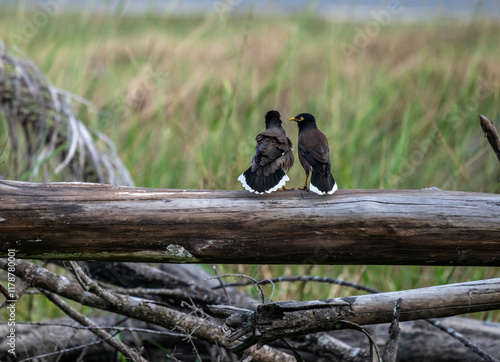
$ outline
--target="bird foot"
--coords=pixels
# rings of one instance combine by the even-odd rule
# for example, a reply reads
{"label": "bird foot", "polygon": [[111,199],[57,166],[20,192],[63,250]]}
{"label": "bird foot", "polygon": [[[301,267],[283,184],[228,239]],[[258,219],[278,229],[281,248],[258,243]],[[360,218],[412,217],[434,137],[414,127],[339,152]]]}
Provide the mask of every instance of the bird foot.
{"label": "bird foot", "polygon": [[280,189],[280,190],[285,191],[291,191],[296,189],[294,188],[288,188],[284,186],[281,188]]}
{"label": "bird foot", "polygon": [[303,188],[299,188],[298,190],[306,191],[309,192],[309,190],[306,186]]}

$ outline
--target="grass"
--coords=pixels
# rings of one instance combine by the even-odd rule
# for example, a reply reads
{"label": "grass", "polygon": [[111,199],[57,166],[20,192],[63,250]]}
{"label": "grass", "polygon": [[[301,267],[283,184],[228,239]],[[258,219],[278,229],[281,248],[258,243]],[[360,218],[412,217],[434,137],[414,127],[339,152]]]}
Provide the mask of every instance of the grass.
{"label": "grass", "polygon": [[[239,17],[177,17],[151,14],[140,16],[100,16],[88,13],[56,15],[27,38],[18,37],[34,13],[21,11],[14,14],[2,11],[0,15],[0,33],[5,42],[17,41],[25,53],[36,62],[56,86],[87,98],[95,105],[93,109],[80,109],[79,114],[89,127],[104,132],[114,141],[137,186],[189,189],[242,189],[236,178],[248,166],[254,150],[254,136],[263,129],[263,117],[267,110],[278,109],[285,119],[302,112],[313,112],[330,143],[333,171],[340,188],[376,188],[413,189],[435,186],[441,189],[499,193],[499,163],[483,137],[477,114],[483,113],[499,126],[500,49],[497,42],[500,25],[488,21],[450,22],[435,18],[424,23],[404,24],[395,21],[383,26],[361,46],[356,41],[365,24],[331,22],[309,16],[258,18],[251,14]],[[221,266],[223,272],[241,272],[258,278],[307,274],[335,277],[356,281],[384,291],[404,289],[500,276],[497,268],[394,266],[240,266]],[[279,285],[273,299],[311,299],[350,295],[352,291],[313,283],[300,286],[287,284]],[[290,172],[290,187],[302,187],[305,174],[298,163]],[[293,122],[284,122],[292,141],[297,142],[297,129]],[[500,321],[499,313],[485,313],[477,316]],[[2,128],[1,145],[5,142],[6,131]],[[344,49],[357,45],[351,53]],[[0,161],[9,159],[7,151]]]}

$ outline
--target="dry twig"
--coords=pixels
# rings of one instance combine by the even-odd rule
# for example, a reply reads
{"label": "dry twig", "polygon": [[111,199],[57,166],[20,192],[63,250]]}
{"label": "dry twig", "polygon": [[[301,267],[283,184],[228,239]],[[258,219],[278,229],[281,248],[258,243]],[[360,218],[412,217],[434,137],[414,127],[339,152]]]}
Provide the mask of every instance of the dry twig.
{"label": "dry twig", "polygon": [[438,320],[427,320],[425,321],[437,328],[446,333],[457,340],[465,346],[476,354],[481,357],[486,361],[491,362],[499,362],[499,360],[493,357],[471,342],[465,338],[462,335],[451,328],[443,326]]}
{"label": "dry twig", "polygon": [[[247,282],[240,282],[226,283],[224,287],[235,287],[251,285],[259,284],[257,285],[273,284],[283,282],[314,282],[334,284],[341,286],[345,286],[353,288],[357,290],[365,291],[371,293],[376,293],[380,292],[375,289],[362,285],[352,282],[342,280],[335,278],[322,277],[314,276],[305,275],[301,276],[290,276],[292,277],[283,276],[275,278],[271,278],[260,280],[254,280]],[[221,287],[217,286],[212,289],[218,289]]]}
{"label": "dry twig", "polygon": [[[23,359],[17,362],[25,362],[34,360],[37,361],[43,360],[43,358],[59,355],[64,353],[87,348],[96,345],[101,344],[107,341],[107,339],[97,339],[99,340],[83,345],[81,345],[73,347],[69,347],[52,352],[47,353]],[[114,335],[110,335],[108,339],[112,339],[117,333]]]}
{"label": "dry twig", "polygon": [[78,312],[63,300],[55,294],[41,289],[41,292],[53,303],[58,307],[71,318],[85,326],[93,327],[90,330],[100,338],[106,341],[110,345],[119,351],[125,356],[130,357],[133,361],[144,362],[148,362],[137,353],[137,352],[125,345],[109,334],[102,329],[98,329],[96,325],[89,319]]}
{"label": "dry twig", "polygon": [[[177,337],[185,337],[185,334],[178,333],[169,331],[162,331],[150,329],[134,327],[123,327],[107,325],[75,325],[67,323],[55,322],[15,322],[19,325],[42,326],[56,326],[65,327],[78,330],[106,330],[120,332],[120,333],[125,332],[146,333],[147,334],[161,335]],[[42,291],[41,294],[45,294]]]}
{"label": "dry twig", "polygon": [[[265,303],[265,295],[263,290],[261,286],[261,282],[249,276],[242,274],[217,274],[217,275],[209,279],[219,279],[223,277],[238,277],[250,280],[246,285],[253,285],[257,287],[260,295],[261,303]],[[270,281],[269,281],[273,286],[273,290],[270,297],[269,296],[269,300],[271,300],[274,290],[274,284]],[[226,284],[227,287],[230,284]],[[212,289],[216,289],[218,288],[214,288]]]}
{"label": "dry twig", "polygon": [[393,319],[389,329],[389,336],[385,348],[384,354],[382,360],[384,362],[396,362],[400,334],[399,319],[402,300],[400,297],[395,303],[394,310]]}
{"label": "dry twig", "polygon": [[483,115],[479,115],[481,127],[485,136],[488,140],[499,161],[500,161],[500,138],[496,129],[492,122],[488,118]]}

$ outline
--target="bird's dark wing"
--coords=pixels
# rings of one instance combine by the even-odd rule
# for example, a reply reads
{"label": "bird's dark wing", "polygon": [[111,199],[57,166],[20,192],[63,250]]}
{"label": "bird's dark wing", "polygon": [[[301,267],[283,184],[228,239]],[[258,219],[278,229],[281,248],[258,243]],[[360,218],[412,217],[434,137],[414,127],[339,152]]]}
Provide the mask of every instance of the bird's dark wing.
{"label": "bird's dark wing", "polygon": [[266,174],[274,172],[279,168],[289,169],[293,164],[293,145],[284,132],[278,128],[270,128],[260,133],[256,138],[256,152],[252,161],[252,171],[254,171],[261,166],[265,169],[264,173]]}
{"label": "bird's dark wing", "polygon": [[316,172],[323,173],[327,165],[330,169],[329,147],[326,137],[321,131],[314,129],[309,129],[300,135],[299,145],[299,149],[298,151],[302,156]]}

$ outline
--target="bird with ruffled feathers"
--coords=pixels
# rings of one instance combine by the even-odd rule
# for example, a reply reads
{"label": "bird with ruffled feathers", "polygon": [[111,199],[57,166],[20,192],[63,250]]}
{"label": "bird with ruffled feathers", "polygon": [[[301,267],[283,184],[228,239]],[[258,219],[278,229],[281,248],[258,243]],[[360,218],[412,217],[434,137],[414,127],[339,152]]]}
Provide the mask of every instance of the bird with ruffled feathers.
{"label": "bird with ruffled feathers", "polygon": [[237,178],[246,190],[260,194],[274,192],[281,188],[285,188],[285,183],[290,180],[286,173],[293,165],[294,161],[293,150],[293,145],[282,126],[281,116],[279,112],[275,110],[271,110],[265,114],[265,120],[266,130],[257,135],[256,139],[256,151],[252,159],[250,167]]}

